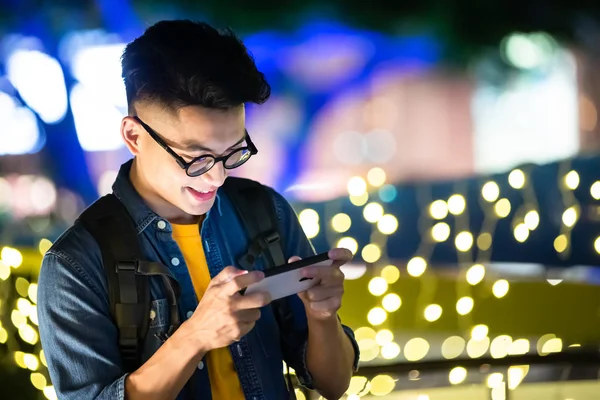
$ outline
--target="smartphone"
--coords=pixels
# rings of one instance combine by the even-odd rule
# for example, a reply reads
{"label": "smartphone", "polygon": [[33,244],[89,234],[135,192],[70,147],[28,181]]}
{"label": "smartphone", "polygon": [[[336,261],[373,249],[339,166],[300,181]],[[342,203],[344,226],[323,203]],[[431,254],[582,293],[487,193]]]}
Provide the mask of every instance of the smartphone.
{"label": "smartphone", "polygon": [[241,291],[241,295],[259,292],[268,292],[271,296],[272,300],[278,299],[302,292],[309,289],[318,283],[312,278],[307,278],[302,275],[303,269],[310,266],[331,266],[332,261],[326,252],[321,254],[270,269],[264,271],[265,277],[262,281],[251,285]]}

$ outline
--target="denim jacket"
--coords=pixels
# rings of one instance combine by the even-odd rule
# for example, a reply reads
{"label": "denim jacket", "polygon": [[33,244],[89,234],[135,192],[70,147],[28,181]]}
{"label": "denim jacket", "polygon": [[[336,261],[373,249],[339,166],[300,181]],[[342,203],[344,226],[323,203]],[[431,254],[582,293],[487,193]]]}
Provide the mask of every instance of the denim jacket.
{"label": "denim jacket", "polygon": [[[38,283],[38,310],[40,335],[51,379],[59,399],[125,399],[124,383],[127,375],[123,370],[118,345],[118,332],[110,314],[106,280],[100,251],[95,239],[77,222],[58,239],[44,257]],[[289,395],[283,373],[282,360],[295,370],[300,382],[308,388],[313,388],[311,374],[307,369],[305,357],[308,329],[304,307],[298,296],[291,296],[285,299],[286,318],[275,319],[273,305],[265,306],[254,328],[239,341],[229,347],[246,398],[255,400],[264,399],[287,399]],[[198,302],[183,256],[173,238],[170,224],[148,208],[130,182],[129,173],[132,161],[122,166],[113,188],[114,194],[123,202],[134,221],[143,250],[149,261],[158,261],[167,266],[180,285],[179,312],[182,321],[190,317]],[[210,273],[214,278],[226,265],[236,265],[235,259],[247,249],[248,237],[228,198],[218,191],[214,205],[205,218],[201,228],[201,235]],[[296,255],[306,257],[314,254],[314,250],[305,235],[291,207],[281,195],[271,190],[276,210],[286,258]],[[151,306],[149,331],[144,344],[143,361],[149,359],[163,342],[158,338],[168,330],[170,318],[168,304],[160,278],[151,278]],[[201,361],[192,378],[194,385],[187,385],[177,399],[211,399],[211,394],[207,368]],[[353,333],[348,327],[342,326],[355,347],[355,370],[359,355]],[[259,259],[256,267],[263,270],[265,266]],[[189,386],[195,386],[195,397],[188,390]]]}

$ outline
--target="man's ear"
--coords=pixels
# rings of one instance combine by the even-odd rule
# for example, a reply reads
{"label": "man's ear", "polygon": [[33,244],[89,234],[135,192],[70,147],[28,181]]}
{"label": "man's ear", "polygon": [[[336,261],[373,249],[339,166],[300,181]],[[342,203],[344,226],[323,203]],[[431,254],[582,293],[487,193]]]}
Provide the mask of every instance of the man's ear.
{"label": "man's ear", "polygon": [[127,116],[122,119],[121,128],[121,134],[125,144],[129,150],[133,154],[131,155],[137,156],[139,152],[139,140],[142,128],[138,122],[131,116]]}

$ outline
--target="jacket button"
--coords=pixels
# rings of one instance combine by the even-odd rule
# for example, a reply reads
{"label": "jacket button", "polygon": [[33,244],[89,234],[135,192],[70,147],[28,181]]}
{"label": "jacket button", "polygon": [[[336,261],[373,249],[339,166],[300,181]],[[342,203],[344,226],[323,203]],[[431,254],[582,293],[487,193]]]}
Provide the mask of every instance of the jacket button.
{"label": "jacket button", "polygon": [[160,220],[159,222],[158,220],[157,227],[162,230],[166,228],[166,222],[162,220]]}
{"label": "jacket button", "polygon": [[174,266],[178,266],[180,264],[180,260],[177,258],[175,257],[171,259],[171,264]]}
{"label": "jacket button", "polygon": [[204,368],[204,362],[202,361],[200,361],[198,365],[198,369],[201,370]]}

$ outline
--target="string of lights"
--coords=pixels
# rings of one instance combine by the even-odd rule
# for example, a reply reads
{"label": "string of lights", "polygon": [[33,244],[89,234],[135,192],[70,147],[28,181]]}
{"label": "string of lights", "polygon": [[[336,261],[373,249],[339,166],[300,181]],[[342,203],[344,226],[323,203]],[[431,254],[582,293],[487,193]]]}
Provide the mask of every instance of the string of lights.
{"label": "string of lights", "polygon": [[[305,207],[299,213],[299,219],[308,237],[317,243],[324,239],[332,245],[348,248],[367,265],[368,276],[362,290],[369,293],[376,302],[366,313],[367,324],[355,330],[361,351],[361,363],[367,363],[378,360],[416,362],[440,355],[447,360],[456,360],[457,365],[449,371],[448,383],[456,385],[466,381],[468,372],[460,363],[461,356],[473,359],[489,356],[495,358],[534,353],[542,355],[561,351],[566,344],[557,335],[550,333],[537,337],[513,337],[497,330],[474,313],[481,301],[490,296],[498,302],[510,295],[509,281],[486,267],[495,260],[494,244],[508,241],[501,225],[509,226],[513,245],[522,246],[544,234],[552,236],[553,216],[560,218],[559,231],[552,244],[557,255],[566,261],[577,253],[568,251],[585,203],[600,200],[600,181],[590,181],[589,191],[578,190],[584,183],[573,160],[564,160],[557,168],[556,179],[562,210],[554,213],[548,209],[549,194],[538,200],[539,188],[535,187],[535,167],[522,167],[507,174],[451,183],[442,191],[432,185],[416,185],[412,199],[403,188],[386,183],[386,173],[380,168],[374,168],[364,177],[353,177],[347,182],[348,198]],[[3,245],[0,252],[0,344],[18,367],[29,372],[31,383],[48,399],[57,398],[47,372],[43,351],[40,346],[36,314],[36,271],[40,258],[51,245],[51,241],[43,238],[35,252]],[[395,378],[387,373],[368,379],[360,375],[353,378],[348,394],[350,400],[367,394],[385,395],[396,388]],[[423,333],[434,332],[440,320],[456,319],[458,332],[437,342],[423,337],[407,337],[398,327],[398,315],[415,315],[411,330]],[[458,263],[462,268],[453,275],[455,312],[439,296],[443,278],[429,267],[439,264],[440,255],[446,258],[448,264]],[[509,382],[509,389],[515,386],[516,378],[525,379],[529,370],[524,367],[505,374],[490,373],[487,384],[493,389]],[[397,288],[402,276],[418,287],[410,300]],[[398,258],[405,235],[418,236],[407,258]],[[600,253],[600,237],[592,237],[589,243],[592,252]],[[418,379],[419,371],[411,371],[408,378]],[[455,260],[447,258],[449,248],[454,250]],[[401,306],[408,300],[413,311]],[[24,268],[25,264],[33,265],[31,272]],[[417,213],[410,208],[414,202]]]}

